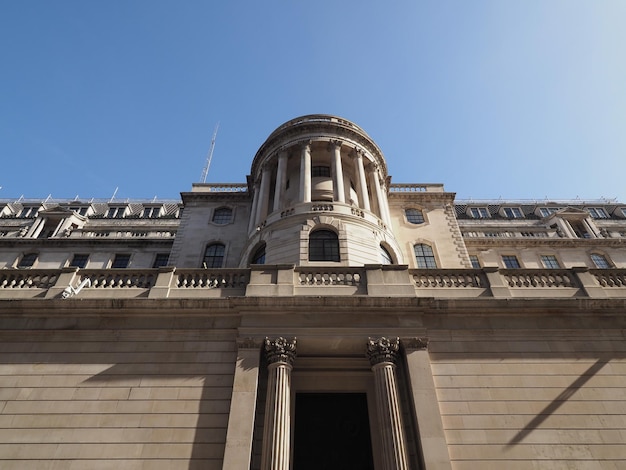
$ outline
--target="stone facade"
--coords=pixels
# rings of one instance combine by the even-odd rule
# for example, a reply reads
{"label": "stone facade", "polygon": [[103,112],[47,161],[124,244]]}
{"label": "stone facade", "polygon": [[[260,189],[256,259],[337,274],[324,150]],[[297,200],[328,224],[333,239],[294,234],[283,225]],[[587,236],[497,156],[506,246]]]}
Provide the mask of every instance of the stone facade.
{"label": "stone facade", "polygon": [[[359,126],[335,116],[315,115],[290,120],[271,134],[254,157],[245,184],[196,184],[177,201],[0,201],[0,414],[0,469],[263,469],[350,468],[357,444],[358,466],[378,470],[553,469],[620,469],[626,467],[626,352],[624,311],[626,307],[626,205],[613,201],[459,201],[440,184],[392,184],[382,151]],[[344,410],[314,404],[338,401],[340,395],[355,402]],[[298,428],[298,417],[312,421],[313,431]]]}

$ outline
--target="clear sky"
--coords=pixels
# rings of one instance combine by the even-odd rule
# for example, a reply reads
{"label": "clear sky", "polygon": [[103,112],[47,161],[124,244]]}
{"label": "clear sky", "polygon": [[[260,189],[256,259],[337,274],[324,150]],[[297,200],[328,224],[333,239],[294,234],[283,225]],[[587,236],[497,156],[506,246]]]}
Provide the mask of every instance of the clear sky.
{"label": "clear sky", "polygon": [[221,123],[207,182],[245,182],[253,156],[268,135],[283,122],[305,114],[335,114],[350,120],[366,130],[384,152],[393,182],[442,183],[460,199],[588,199],[604,197],[626,201],[626,0],[393,0],[243,1],[165,0],[0,0],[0,198],[110,198],[118,187],[117,198],[176,198],[201,179],[215,124]]}

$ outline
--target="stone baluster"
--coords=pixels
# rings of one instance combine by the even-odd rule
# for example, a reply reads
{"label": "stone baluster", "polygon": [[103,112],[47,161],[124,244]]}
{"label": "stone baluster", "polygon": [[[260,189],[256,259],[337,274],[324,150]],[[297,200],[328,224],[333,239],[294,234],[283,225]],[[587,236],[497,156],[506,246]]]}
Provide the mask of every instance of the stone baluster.
{"label": "stone baluster", "polygon": [[399,344],[399,338],[392,339],[382,338],[369,338],[367,346],[367,355],[370,361],[374,375],[376,404],[382,439],[383,470],[408,470],[408,460],[397,385],[396,370],[396,363],[398,358]]}
{"label": "stone baluster", "polygon": [[268,379],[262,452],[262,463],[261,470],[289,470],[290,462],[290,429],[291,419],[290,415],[291,373],[296,354],[296,338],[290,340],[280,337],[273,340],[266,338],[264,348],[268,364]]}

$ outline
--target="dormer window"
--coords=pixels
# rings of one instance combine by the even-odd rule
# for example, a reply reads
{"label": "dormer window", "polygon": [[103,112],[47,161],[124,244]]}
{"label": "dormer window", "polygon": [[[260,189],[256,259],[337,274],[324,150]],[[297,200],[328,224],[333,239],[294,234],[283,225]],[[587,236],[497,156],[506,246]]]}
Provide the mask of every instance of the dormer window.
{"label": "dormer window", "polygon": [[158,218],[161,214],[161,206],[154,206],[150,207],[145,207],[142,212],[142,217],[145,218]]}
{"label": "dormer window", "polygon": [[34,218],[36,217],[39,210],[39,206],[24,206],[18,214],[17,217],[22,218]]}
{"label": "dormer window", "polygon": [[562,208],[556,207],[543,207],[538,209],[541,216],[542,217],[548,217],[552,214],[560,210]]}
{"label": "dormer window", "polygon": [[106,215],[107,218],[123,218],[125,214],[126,210],[126,206],[112,206],[114,207],[109,207],[109,208]]}
{"label": "dormer window", "polygon": [[601,207],[590,207],[592,208],[587,208],[587,210],[590,214],[592,218],[597,219],[603,219],[608,218],[608,215],[605,209]]}
{"label": "dormer window", "polygon": [[520,208],[516,207],[506,207],[502,209],[505,216],[505,217],[510,218],[523,218],[523,214]]}
{"label": "dormer window", "polygon": [[468,210],[472,218],[489,218],[489,212],[487,208],[485,207],[473,207]]}
{"label": "dormer window", "polygon": [[70,210],[81,216],[86,216],[88,208],[89,207],[83,206],[80,207],[76,206],[72,206],[74,207],[70,207]]}

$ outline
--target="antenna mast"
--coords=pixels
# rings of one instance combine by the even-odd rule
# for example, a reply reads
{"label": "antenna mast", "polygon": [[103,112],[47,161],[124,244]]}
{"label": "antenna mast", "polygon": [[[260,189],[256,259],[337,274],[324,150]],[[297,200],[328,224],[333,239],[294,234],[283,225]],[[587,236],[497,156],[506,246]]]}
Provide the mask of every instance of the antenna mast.
{"label": "antenna mast", "polygon": [[201,183],[206,183],[206,181],[211,162],[215,145],[216,137],[218,131],[219,125],[219,121],[216,125],[211,142],[210,148],[207,157],[206,165],[203,169],[201,179]]}

